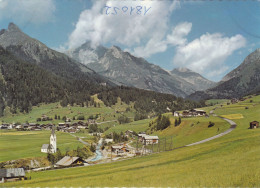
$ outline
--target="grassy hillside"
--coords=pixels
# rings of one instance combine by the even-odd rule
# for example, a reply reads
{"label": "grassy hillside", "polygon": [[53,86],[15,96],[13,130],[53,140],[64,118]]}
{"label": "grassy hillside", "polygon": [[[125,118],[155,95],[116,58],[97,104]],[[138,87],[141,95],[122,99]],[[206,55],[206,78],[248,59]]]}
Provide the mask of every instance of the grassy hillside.
{"label": "grassy hillside", "polygon": [[[4,130],[0,131],[0,162],[18,159],[31,157],[35,157],[46,156],[46,154],[45,153],[41,153],[41,148],[42,144],[49,144],[50,140],[50,135],[51,131],[2,131]],[[56,132],[57,140],[57,146],[64,154],[66,150],[76,149],[78,145],[79,146],[83,147],[83,144],[67,133],[60,132]]]}
{"label": "grassy hillside", "polygon": [[[232,105],[226,105],[216,110],[216,113],[220,115],[240,114],[244,115],[242,119],[233,119],[237,124],[237,128],[227,135],[199,145],[177,149],[172,151],[155,154],[123,161],[78,168],[31,173],[32,180],[10,183],[5,183],[5,186],[27,186],[31,187],[36,186],[107,186],[111,187],[120,186],[190,186],[206,186],[225,187],[229,186],[236,187],[259,187],[260,167],[260,149],[259,145],[260,141],[260,129],[248,129],[250,121],[255,120],[260,121],[260,95],[249,100]],[[172,134],[165,131],[162,135]],[[245,109],[245,104],[250,109]],[[171,131],[178,131],[172,129]]]}
{"label": "grassy hillside", "polygon": [[[0,117],[0,121],[3,123],[16,123],[18,122],[23,123],[27,122],[32,123],[36,123],[36,119],[41,117],[44,114],[53,119],[52,121],[41,121],[38,123],[52,123],[57,124],[60,122],[64,122],[61,117],[65,116],[71,119],[76,118],[83,115],[87,120],[90,115],[96,116],[96,114],[100,115],[96,122],[103,122],[117,119],[123,113],[129,117],[134,117],[135,110],[133,109],[133,105],[132,103],[128,105],[120,101],[111,107],[106,107],[103,103],[98,100],[96,96],[93,96],[94,100],[100,103],[100,107],[93,107],[95,106],[85,107],[76,106],[68,107],[61,107],[59,103],[44,104],[37,106],[32,107],[32,111],[28,113],[23,113],[11,114],[8,109],[5,112],[5,116]],[[60,116],[60,120],[54,118],[55,115]],[[125,112],[128,107],[130,111]],[[116,122],[113,124],[117,124]]]}

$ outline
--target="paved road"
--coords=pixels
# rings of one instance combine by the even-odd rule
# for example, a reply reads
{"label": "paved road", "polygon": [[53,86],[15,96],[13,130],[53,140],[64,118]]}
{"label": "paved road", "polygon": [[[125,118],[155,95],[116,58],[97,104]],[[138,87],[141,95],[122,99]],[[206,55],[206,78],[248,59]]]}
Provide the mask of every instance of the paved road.
{"label": "paved road", "polygon": [[[207,142],[214,139],[218,138],[227,134],[234,130],[236,127],[237,126],[235,122],[226,118],[225,118],[218,116],[220,118],[226,121],[231,125],[229,129],[225,131],[224,132],[209,138],[202,140],[201,141],[186,145],[184,146],[191,146],[196,145]],[[213,115],[215,115],[214,113]]]}

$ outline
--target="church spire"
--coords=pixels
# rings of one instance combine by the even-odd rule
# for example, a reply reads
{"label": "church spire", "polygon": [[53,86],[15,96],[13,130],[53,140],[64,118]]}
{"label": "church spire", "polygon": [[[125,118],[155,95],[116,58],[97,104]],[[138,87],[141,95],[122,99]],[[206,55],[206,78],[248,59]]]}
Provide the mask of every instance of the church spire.
{"label": "church spire", "polygon": [[55,135],[55,126],[53,124],[52,129],[52,133],[50,134]]}

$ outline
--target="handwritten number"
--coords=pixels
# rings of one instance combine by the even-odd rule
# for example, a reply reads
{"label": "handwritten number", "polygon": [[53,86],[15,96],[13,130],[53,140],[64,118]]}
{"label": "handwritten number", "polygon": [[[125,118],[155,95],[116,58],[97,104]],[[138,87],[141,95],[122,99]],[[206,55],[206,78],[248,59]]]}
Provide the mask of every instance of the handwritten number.
{"label": "handwritten number", "polygon": [[106,14],[108,15],[109,14],[108,11],[111,7],[107,6],[104,7],[108,9],[106,9]]}
{"label": "handwritten number", "polygon": [[151,8],[151,7],[148,9],[147,10],[145,5],[144,7],[145,11],[144,9],[144,15],[146,15],[146,14]]}
{"label": "handwritten number", "polygon": [[137,11],[135,12],[140,15],[142,12],[141,13],[142,7],[143,6],[136,6]]}
{"label": "handwritten number", "polygon": [[115,9],[121,10],[117,7],[114,7],[114,12],[116,12],[111,14],[116,15],[117,15],[117,10]]}
{"label": "handwritten number", "polygon": [[128,7],[127,6],[123,6],[125,7],[122,7],[122,10],[124,13],[128,11]]}

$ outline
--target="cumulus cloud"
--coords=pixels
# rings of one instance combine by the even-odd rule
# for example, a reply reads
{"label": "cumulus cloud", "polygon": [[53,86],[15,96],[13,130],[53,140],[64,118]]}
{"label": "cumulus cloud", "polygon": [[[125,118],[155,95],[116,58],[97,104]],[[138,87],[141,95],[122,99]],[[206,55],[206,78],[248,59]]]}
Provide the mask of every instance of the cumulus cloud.
{"label": "cumulus cloud", "polygon": [[[165,49],[165,45],[162,41],[168,31],[168,24],[170,15],[179,5],[178,1],[127,1],[110,1],[104,0],[102,1],[95,1],[90,9],[84,10],[81,14],[74,30],[69,37],[68,46],[70,48],[74,48],[79,46],[87,40],[93,41],[92,42],[93,47],[98,44],[110,42],[122,44],[130,47],[139,46],[144,43],[147,45],[142,48],[146,48],[146,51],[151,51],[154,46],[159,47],[161,51]],[[137,9],[136,6],[142,6],[142,11],[140,15],[136,13]],[[116,12],[114,12],[113,7],[118,7],[116,16],[112,14]],[[122,10],[123,7],[128,7],[123,9],[128,11],[124,13]],[[141,47],[138,47],[135,52],[140,51]],[[134,8],[131,14],[130,13],[131,7]],[[105,6],[110,7],[108,10]],[[143,14],[147,11],[145,15]]]}
{"label": "cumulus cloud", "polygon": [[36,24],[48,22],[54,18],[55,5],[53,0],[4,0],[0,0],[0,19],[10,19],[14,22],[23,23],[28,23],[28,22]]}
{"label": "cumulus cloud", "polygon": [[183,67],[187,67],[206,76],[207,77],[215,80],[214,77],[218,76],[224,73],[229,67],[224,64],[224,63],[228,56],[230,56],[234,51],[243,47],[246,45],[246,39],[241,35],[237,35],[230,37],[224,37],[221,33],[216,33],[212,34],[206,33],[200,37],[184,45],[177,47],[175,55],[173,59],[174,65]]}
{"label": "cumulus cloud", "polygon": [[148,41],[144,46],[140,46],[136,47],[132,53],[136,55],[137,56],[148,57],[152,55],[153,54],[166,51],[169,45],[174,46],[184,45],[185,44],[187,40],[186,37],[189,33],[190,32],[192,27],[192,23],[186,22],[182,22],[172,28],[172,32],[165,37],[164,38],[160,37],[154,37],[149,40]]}

